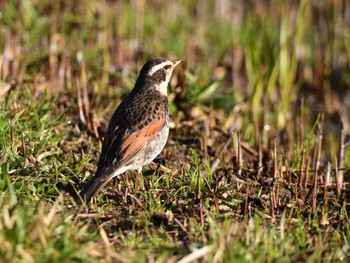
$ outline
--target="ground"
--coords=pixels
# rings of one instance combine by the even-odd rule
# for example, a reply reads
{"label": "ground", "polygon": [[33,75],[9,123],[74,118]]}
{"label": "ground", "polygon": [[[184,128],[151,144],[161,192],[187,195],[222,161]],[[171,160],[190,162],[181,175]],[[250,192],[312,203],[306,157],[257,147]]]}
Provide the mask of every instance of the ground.
{"label": "ground", "polygon": [[[291,262],[350,261],[350,226],[348,218],[350,207],[350,126],[349,15],[350,5],[345,1],[327,1],[317,4],[307,1],[260,1],[256,2],[217,0],[165,2],[157,1],[77,1],[4,1],[0,3],[0,187],[0,257],[3,262],[174,262]],[[74,199],[74,191],[80,191],[96,170],[102,140],[110,117],[119,103],[132,88],[140,69],[147,59],[160,56],[187,61],[174,72],[169,88],[171,127],[169,139],[165,148],[158,158],[139,175],[132,172],[125,173],[122,178],[107,185],[89,208],[83,207]]]}

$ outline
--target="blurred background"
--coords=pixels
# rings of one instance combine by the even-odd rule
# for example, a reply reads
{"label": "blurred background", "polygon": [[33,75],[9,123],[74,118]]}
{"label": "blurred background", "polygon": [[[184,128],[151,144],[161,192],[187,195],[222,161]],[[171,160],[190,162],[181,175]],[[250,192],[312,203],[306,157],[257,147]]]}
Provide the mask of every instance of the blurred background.
{"label": "blurred background", "polygon": [[[159,0],[84,0],[0,0],[0,245],[0,261],[9,262],[131,262],[175,262],[188,256],[203,257],[203,262],[295,262],[350,261],[349,191],[350,167],[350,0],[272,0],[268,1],[230,0],[165,1]],[[169,88],[171,127],[169,139],[164,150],[151,166],[144,169],[140,190],[133,173],[125,173],[122,181],[106,187],[89,210],[84,213],[69,194],[62,195],[62,185],[80,190],[96,170],[103,136],[110,117],[120,102],[133,87],[142,65],[150,58],[159,56],[187,61],[175,70]]]}
{"label": "blurred background", "polygon": [[322,135],[324,145],[322,153],[323,160],[333,160],[347,140],[349,134],[350,96],[349,88],[350,76],[349,68],[350,50],[350,2],[344,0],[300,1],[246,1],[240,0],[154,1],[51,1],[41,0],[3,1],[0,6],[0,93],[2,102],[14,90],[25,90],[34,96],[28,99],[40,100],[41,93],[49,92],[51,97],[57,101],[57,110],[65,113],[64,119],[78,125],[79,129],[96,138],[100,138],[103,134],[110,116],[119,102],[132,88],[140,68],[147,59],[160,56],[184,59],[187,65],[177,71],[172,81],[170,91],[171,110],[175,128],[173,137],[179,132],[181,138],[198,130],[197,138],[200,142],[200,150],[206,154],[217,154],[214,148],[222,142],[227,134],[239,131],[244,141],[254,148],[260,144],[267,152],[275,139],[281,151],[292,157],[298,145],[304,144],[308,134]]}

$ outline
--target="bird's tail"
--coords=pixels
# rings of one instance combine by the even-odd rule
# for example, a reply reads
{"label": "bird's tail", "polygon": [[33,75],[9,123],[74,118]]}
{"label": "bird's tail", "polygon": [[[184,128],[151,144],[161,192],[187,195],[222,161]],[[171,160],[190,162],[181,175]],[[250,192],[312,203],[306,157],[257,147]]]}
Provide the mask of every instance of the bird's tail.
{"label": "bird's tail", "polygon": [[97,194],[98,194],[101,189],[110,181],[111,177],[109,176],[98,176],[98,174],[96,174],[87,184],[83,190],[81,191],[80,195],[82,199],[85,203],[86,204],[90,203],[91,199]]}

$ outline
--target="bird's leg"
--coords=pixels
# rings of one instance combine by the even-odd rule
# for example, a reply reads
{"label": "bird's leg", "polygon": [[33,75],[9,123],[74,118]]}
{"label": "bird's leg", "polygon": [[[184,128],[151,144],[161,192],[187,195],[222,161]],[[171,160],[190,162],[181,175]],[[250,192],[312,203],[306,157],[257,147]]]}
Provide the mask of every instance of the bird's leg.
{"label": "bird's leg", "polygon": [[124,202],[127,203],[128,189],[130,188],[126,187],[124,194]]}
{"label": "bird's leg", "polygon": [[[124,181],[125,185],[124,196],[123,198],[125,203],[127,203],[127,198],[129,193],[133,193],[132,189],[137,189],[136,186],[137,188],[138,177],[136,172],[130,171],[125,173],[124,174]],[[131,178],[128,177],[132,176],[131,177]],[[136,177],[135,175],[136,173]]]}
{"label": "bird's leg", "polygon": [[121,178],[118,176],[116,176],[116,177],[112,179],[112,187],[108,189],[107,190],[106,192],[109,196],[118,197],[124,198],[125,192],[122,190],[123,184],[119,183],[121,182]]}
{"label": "bird's leg", "polygon": [[118,188],[119,181],[118,177],[113,178],[115,179],[111,179],[114,181],[112,182],[113,188]]}
{"label": "bird's leg", "polygon": [[135,181],[135,188],[137,191],[141,190],[139,189],[144,187],[142,173],[141,174],[142,170],[142,166],[141,168],[138,168],[136,172]]}
{"label": "bird's leg", "polygon": [[[126,188],[126,190],[129,190],[131,189],[131,182],[129,180],[130,172],[126,172],[124,178],[126,180],[124,180]],[[126,191],[126,196],[127,194],[127,192],[129,191]]]}

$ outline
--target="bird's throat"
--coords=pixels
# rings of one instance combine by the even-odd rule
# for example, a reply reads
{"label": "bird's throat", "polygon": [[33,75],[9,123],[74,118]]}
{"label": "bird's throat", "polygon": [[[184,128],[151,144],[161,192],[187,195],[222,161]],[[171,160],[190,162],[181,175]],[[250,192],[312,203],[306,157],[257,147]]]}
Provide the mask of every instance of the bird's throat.
{"label": "bird's throat", "polygon": [[157,89],[162,95],[167,96],[167,89],[169,84],[170,76],[170,75],[166,77],[165,81],[163,81],[158,84],[156,84],[156,87]]}

